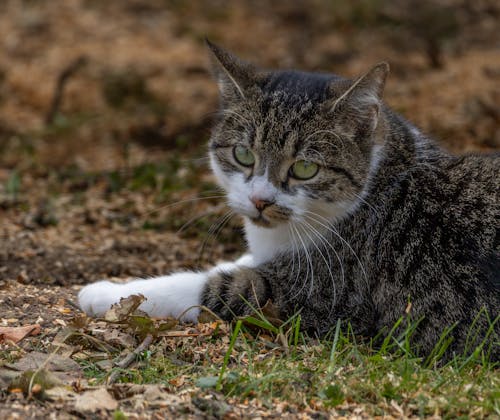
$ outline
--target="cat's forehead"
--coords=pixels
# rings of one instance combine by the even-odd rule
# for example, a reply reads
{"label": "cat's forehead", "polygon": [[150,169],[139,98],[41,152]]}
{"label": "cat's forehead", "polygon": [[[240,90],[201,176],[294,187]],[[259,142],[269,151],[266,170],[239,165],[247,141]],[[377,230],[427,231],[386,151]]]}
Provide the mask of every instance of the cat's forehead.
{"label": "cat's forehead", "polygon": [[257,119],[264,123],[272,121],[272,125],[275,130],[288,131],[307,126],[307,122],[311,121],[318,112],[322,104],[328,99],[332,98],[332,90],[337,85],[344,85],[346,80],[333,74],[312,73],[289,70],[291,71],[279,71],[268,73],[267,77],[261,80],[255,92],[253,107],[250,107],[250,111],[259,114]]}
{"label": "cat's forehead", "polygon": [[[227,104],[223,112],[226,116],[226,128],[232,144],[243,142],[266,157],[266,160],[279,160],[285,157],[293,157],[311,148],[319,137],[317,133],[326,132],[325,128],[332,129],[334,125],[332,120],[322,110],[322,106],[335,95],[335,86],[345,84],[347,80],[332,74],[312,73],[296,71],[279,71],[267,73],[267,77],[259,79],[259,83],[247,91],[246,97]],[[240,134],[234,136],[235,131]],[[322,150],[326,152],[324,144]]]}
{"label": "cat's forehead", "polygon": [[291,70],[289,71],[278,71],[269,73],[268,76],[261,81],[260,86],[264,95],[271,97],[276,94],[280,94],[285,97],[298,99],[303,98],[315,102],[323,102],[329,94],[329,88],[331,84],[340,79],[339,77],[332,74],[312,73]]}

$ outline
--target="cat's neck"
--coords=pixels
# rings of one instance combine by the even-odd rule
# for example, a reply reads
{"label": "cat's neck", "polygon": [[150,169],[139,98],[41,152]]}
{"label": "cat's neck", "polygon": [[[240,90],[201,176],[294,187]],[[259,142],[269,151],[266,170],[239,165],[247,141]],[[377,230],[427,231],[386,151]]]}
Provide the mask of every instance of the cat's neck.
{"label": "cat's neck", "polygon": [[395,177],[399,177],[402,173],[418,166],[424,166],[428,167],[443,161],[446,157],[450,158],[453,157],[439,147],[434,141],[430,139],[418,129],[402,117],[388,109],[384,109],[383,118],[385,137],[378,148],[377,152],[376,165],[372,157],[370,180],[363,194],[366,197],[373,194],[377,194],[380,188],[385,189],[392,181]]}
{"label": "cat's neck", "polygon": [[421,164],[427,164],[438,161],[444,157],[449,155],[437,145],[434,141],[430,139],[417,128],[407,121],[401,116],[389,110],[385,110],[384,114],[386,126],[386,137],[383,148],[383,160],[381,168],[385,170],[389,168],[393,168],[397,170],[406,169]]}
{"label": "cat's neck", "polygon": [[298,253],[300,249],[308,248],[312,244],[324,244],[328,233],[338,220],[335,215],[328,217],[319,215],[317,220],[309,219],[306,224],[295,222],[284,223],[271,228],[266,228],[254,225],[248,218],[244,217],[245,236],[249,250],[257,264],[268,262],[280,254],[289,252]]}
{"label": "cat's neck", "polygon": [[248,218],[244,218],[245,235],[249,250],[255,261],[259,264],[269,261],[272,257],[281,252],[285,252],[292,248],[293,240],[288,224],[281,224],[273,228],[266,228],[257,226],[251,222]]}

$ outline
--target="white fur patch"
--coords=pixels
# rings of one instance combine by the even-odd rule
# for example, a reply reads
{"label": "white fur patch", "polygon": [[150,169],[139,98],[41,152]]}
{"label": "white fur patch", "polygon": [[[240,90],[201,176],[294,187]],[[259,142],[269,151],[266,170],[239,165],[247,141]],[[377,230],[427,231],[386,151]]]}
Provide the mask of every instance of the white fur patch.
{"label": "white fur patch", "polygon": [[201,296],[202,290],[210,275],[221,271],[230,272],[240,266],[255,267],[255,262],[253,256],[246,253],[235,262],[226,262],[219,264],[207,272],[182,272],[160,277],[136,280],[121,284],[104,281],[97,282],[84,287],[80,292],[78,296],[79,305],[88,315],[100,317],[114,304],[124,298],[134,294],[142,294],[147,300],[141,304],[140,309],[152,317],[163,318],[170,316],[177,318],[182,315],[181,321],[188,322],[195,322],[200,312]]}
{"label": "white fur patch", "polygon": [[107,281],[102,281],[91,284],[83,288],[78,295],[79,306],[90,316],[102,316],[111,306],[122,298],[135,294],[143,294],[147,300],[141,304],[140,309],[144,311],[153,317],[162,318],[169,316],[178,317],[182,315],[181,321],[193,322],[197,320],[200,310],[198,306],[201,302],[201,294],[208,277],[207,273],[185,272],[155,278],[136,280],[122,284],[118,284]]}

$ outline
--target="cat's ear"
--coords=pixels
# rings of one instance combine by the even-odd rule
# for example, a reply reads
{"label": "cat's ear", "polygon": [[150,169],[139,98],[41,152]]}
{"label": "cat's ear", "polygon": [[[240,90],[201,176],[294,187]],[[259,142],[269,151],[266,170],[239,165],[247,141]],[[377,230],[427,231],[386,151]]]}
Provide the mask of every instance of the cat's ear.
{"label": "cat's ear", "polygon": [[206,39],[206,43],[212,54],[212,71],[218,83],[221,96],[224,101],[237,101],[245,99],[247,90],[256,83],[257,75],[257,71],[254,66],[241,60],[231,53],[210,42]]}
{"label": "cat's ear", "polygon": [[329,113],[346,116],[350,120],[362,125],[366,129],[372,132],[377,126],[382,100],[383,91],[386,79],[389,72],[389,65],[384,62],[378,64],[365,74],[356,80],[343,92],[338,92],[338,86],[332,86],[332,90],[336,90],[336,98],[331,101],[327,104]]}

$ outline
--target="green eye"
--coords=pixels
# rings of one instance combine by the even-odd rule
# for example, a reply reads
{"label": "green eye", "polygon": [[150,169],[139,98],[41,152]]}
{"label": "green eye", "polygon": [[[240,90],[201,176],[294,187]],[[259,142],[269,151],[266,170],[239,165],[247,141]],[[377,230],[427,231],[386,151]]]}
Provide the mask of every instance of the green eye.
{"label": "green eye", "polygon": [[306,180],[311,178],[315,176],[319,169],[318,165],[312,162],[303,160],[299,160],[294,163],[290,168],[290,175],[295,178],[301,180]]}
{"label": "green eye", "polygon": [[248,167],[253,166],[255,162],[255,158],[252,152],[246,147],[239,145],[234,147],[233,152],[234,157],[237,162],[244,166]]}

